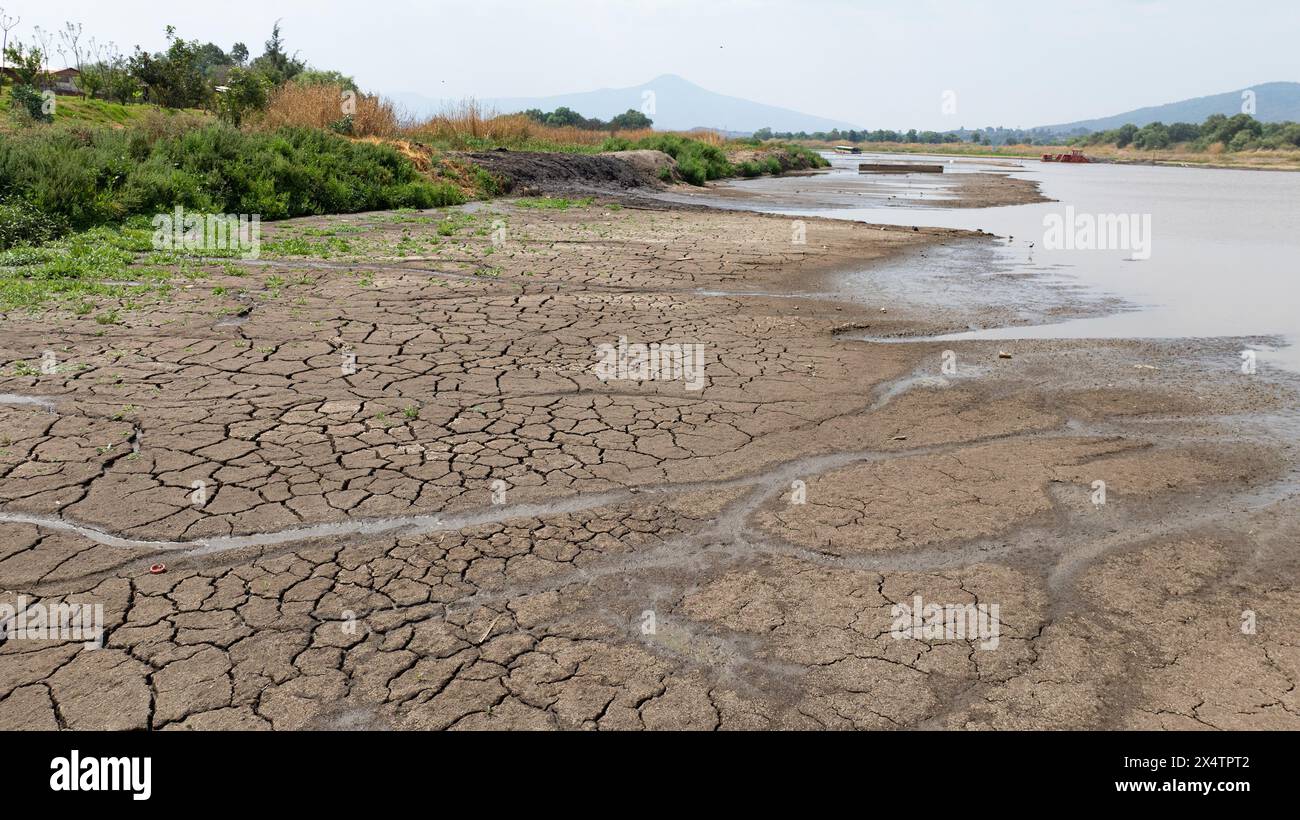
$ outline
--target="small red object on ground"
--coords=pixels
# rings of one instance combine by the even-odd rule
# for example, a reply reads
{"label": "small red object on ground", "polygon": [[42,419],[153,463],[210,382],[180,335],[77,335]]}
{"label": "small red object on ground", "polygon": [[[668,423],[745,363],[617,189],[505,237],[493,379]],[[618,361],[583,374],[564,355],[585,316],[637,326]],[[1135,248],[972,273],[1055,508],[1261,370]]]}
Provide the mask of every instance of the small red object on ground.
{"label": "small red object on ground", "polygon": [[160,574],[166,571],[166,564],[158,563],[151,566],[149,570],[150,574]]}

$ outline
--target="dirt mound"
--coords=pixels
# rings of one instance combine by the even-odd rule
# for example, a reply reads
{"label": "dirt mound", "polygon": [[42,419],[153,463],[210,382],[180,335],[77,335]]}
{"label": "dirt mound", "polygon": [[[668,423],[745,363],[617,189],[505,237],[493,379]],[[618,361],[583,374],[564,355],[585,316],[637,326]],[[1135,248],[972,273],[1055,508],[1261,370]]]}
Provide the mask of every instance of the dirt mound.
{"label": "dirt mound", "polygon": [[607,152],[600,155],[615,158],[631,165],[640,173],[653,179],[664,180],[665,171],[673,179],[679,179],[676,161],[669,155],[659,150],[639,149],[614,152]]}
{"label": "dirt mound", "polygon": [[374,137],[361,137],[359,141],[387,146],[396,150],[415,166],[416,170],[427,179],[435,182],[451,184],[469,199],[473,199],[480,195],[473,173],[473,166],[468,163],[437,152],[423,145],[405,140]]}
{"label": "dirt mound", "polygon": [[496,150],[497,151],[464,153],[460,156],[489,172],[499,179],[507,192],[516,193],[551,192],[570,190],[623,189],[656,185],[657,181],[653,171],[645,170],[645,163],[625,161],[613,155],[594,155]]}

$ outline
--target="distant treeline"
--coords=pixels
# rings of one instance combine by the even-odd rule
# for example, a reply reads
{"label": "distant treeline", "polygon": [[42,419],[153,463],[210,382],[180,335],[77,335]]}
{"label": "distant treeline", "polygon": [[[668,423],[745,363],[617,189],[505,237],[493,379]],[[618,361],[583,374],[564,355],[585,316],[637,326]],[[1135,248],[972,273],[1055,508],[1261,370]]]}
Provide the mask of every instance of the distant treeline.
{"label": "distant treeline", "polygon": [[852,143],[902,143],[943,144],[966,143],[989,145],[1045,143],[1052,141],[1052,133],[1041,129],[1027,130],[990,127],[983,129],[968,130],[964,128],[944,132],[911,130],[899,131],[886,129],[868,130],[839,130],[808,132],[774,132],[767,127],[754,132],[755,138],[764,139],[807,140]]}
{"label": "distant treeline", "polygon": [[1247,114],[1238,114],[1231,117],[1216,113],[1199,125],[1181,122],[1169,124],[1155,122],[1139,128],[1131,123],[1118,128],[1074,138],[1070,144],[1085,145],[1114,145],[1120,148],[1131,146],[1140,150],[1159,150],[1175,144],[1187,143],[1193,150],[1202,151],[1218,143],[1230,151],[1290,148],[1300,147],[1300,124],[1292,122],[1263,123]]}
{"label": "distant treeline", "polygon": [[521,113],[540,124],[553,127],[574,127],[584,130],[599,131],[638,130],[651,128],[653,121],[643,113],[632,108],[606,121],[596,118],[587,118],[567,107],[562,106],[549,113],[538,109],[529,109]]}
{"label": "distant treeline", "polygon": [[805,132],[775,132],[768,128],[763,128],[754,132],[753,136],[757,139],[807,140],[856,143],[869,142],[895,142],[928,143],[934,144],[964,142],[961,137],[952,132],[918,131],[914,129],[904,132],[890,130],[860,131],[835,129],[831,131]]}
{"label": "distant treeline", "polygon": [[773,132],[769,127],[755,131],[754,137],[761,140],[778,139],[854,143],[892,142],[929,144],[968,143],[987,145],[1025,144],[1115,145],[1120,148],[1131,146],[1140,150],[1159,150],[1178,144],[1188,144],[1192,150],[1203,151],[1219,143],[1228,151],[1300,147],[1300,124],[1292,122],[1264,123],[1246,114],[1228,116],[1216,113],[1199,125],[1183,122],[1168,124],[1157,122],[1140,127],[1130,124],[1106,131],[1087,133],[1076,131],[1063,133],[1042,129],[1023,130],[997,127],[975,130],[960,129],[950,132],[874,130],[838,130],[811,132]]}

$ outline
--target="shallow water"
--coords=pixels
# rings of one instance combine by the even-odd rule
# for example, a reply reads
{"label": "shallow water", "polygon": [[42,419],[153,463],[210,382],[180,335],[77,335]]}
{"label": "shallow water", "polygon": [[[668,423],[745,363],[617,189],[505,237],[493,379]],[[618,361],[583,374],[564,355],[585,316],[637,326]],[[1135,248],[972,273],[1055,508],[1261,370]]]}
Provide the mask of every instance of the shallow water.
{"label": "shallow water", "polygon": [[[1044,194],[1056,202],[994,208],[952,209],[925,207],[925,199],[883,204],[879,198],[862,197],[865,207],[824,207],[816,201],[818,186],[841,187],[857,175],[857,163],[873,155],[843,156],[828,154],[833,170],[819,177],[741,182],[735,187],[768,190],[779,184],[799,189],[808,206],[764,208],[769,211],[889,224],[986,230],[1003,238],[996,260],[1003,273],[1044,275],[1084,285],[1092,294],[1116,296],[1136,309],[1053,324],[975,330],[942,338],[1113,338],[1272,337],[1281,340],[1277,347],[1261,346],[1260,360],[1300,372],[1300,193],[1300,173],[1097,164],[1075,165],[1022,160],[1012,173],[1040,182]],[[1135,248],[1111,250],[1053,249],[1046,247],[1045,216],[1065,216],[1068,205],[1078,214],[1150,214],[1149,258],[1133,259]],[[948,174],[1002,169],[997,167],[936,157]],[[914,175],[919,190],[932,197],[934,177]]]}
{"label": "shallow water", "polygon": [[0,393],[0,404],[19,405],[34,405],[42,407],[53,412],[56,406],[56,401],[48,397],[36,396],[27,396],[19,394]]}

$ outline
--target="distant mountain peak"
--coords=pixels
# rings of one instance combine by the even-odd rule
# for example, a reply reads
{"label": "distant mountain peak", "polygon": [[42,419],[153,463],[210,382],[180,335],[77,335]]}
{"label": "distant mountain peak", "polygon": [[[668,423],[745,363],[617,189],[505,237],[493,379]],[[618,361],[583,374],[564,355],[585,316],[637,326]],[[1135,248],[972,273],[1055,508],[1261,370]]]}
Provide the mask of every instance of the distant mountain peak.
{"label": "distant mountain peak", "polygon": [[[852,124],[717,93],[704,88],[676,74],[665,73],[639,85],[533,98],[500,98],[479,100],[486,106],[505,113],[534,109],[550,111],[563,105],[585,116],[606,119],[631,109],[645,111],[659,130],[688,130],[701,127],[740,132],[750,132],[766,127],[779,131],[810,131],[856,128]],[[394,94],[396,100],[417,113],[433,114],[442,107],[443,101],[426,98],[416,94]]]}

